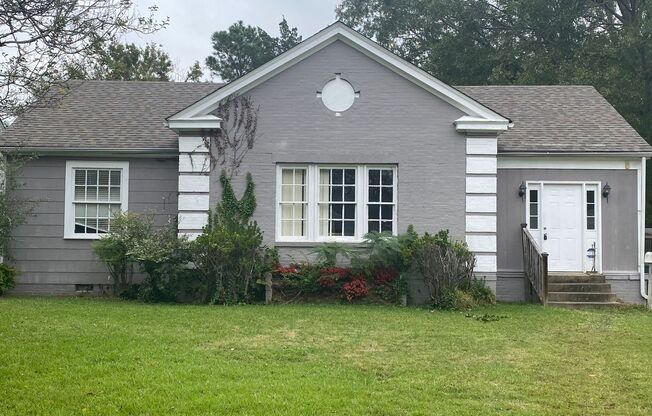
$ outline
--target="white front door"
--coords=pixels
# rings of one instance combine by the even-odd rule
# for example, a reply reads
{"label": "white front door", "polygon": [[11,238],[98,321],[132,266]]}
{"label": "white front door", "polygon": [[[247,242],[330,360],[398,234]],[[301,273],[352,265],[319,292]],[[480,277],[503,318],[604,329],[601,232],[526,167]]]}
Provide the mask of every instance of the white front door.
{"label": "white front door", "polygon": [[543,250],[549,254],[548,265],[550,271],[582,271],[583,251],[583,233],[582,184],[545,184],[543,188],[542,209],[542,240]]}

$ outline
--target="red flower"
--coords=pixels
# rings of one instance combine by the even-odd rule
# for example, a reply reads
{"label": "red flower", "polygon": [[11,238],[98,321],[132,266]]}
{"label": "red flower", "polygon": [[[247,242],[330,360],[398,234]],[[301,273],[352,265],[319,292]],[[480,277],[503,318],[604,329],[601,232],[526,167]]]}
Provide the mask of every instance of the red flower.
{"label": "red flower", "polygon": [[336,286],[336,281],[331,277],[327,276],[323,276],[318,279],[318,283],[321,287],[326,289],[330,289]]}
{"label": "red flower", "polygon": [[391,269],[386,269],[378,270],[375,275],[374,279],[377,285],[384,285],[396,279],[398,275],[395,270],[390,268]]}
{"label": "red flower", "polygon": [[342,287],[342,291],[344,295],[348,302],[352,302],[354,299],[361,298],[367,295],[369,290],[362,274],[353,278],[350,282],[345,283]]}
{"label": "red flower", "polygon": [[280,266],[279,264],[276,269],[276,273],[283,276],[293,275],[298,273],[299,271],[297,266],[295,265],[290,265],[286,267]]}
{"label": "red flower", "polygon": [[331,278],[336,281],[344,278],[350,274],[350,269],[338,267],[329,267],[320,269],[320,276],[327,276]]}

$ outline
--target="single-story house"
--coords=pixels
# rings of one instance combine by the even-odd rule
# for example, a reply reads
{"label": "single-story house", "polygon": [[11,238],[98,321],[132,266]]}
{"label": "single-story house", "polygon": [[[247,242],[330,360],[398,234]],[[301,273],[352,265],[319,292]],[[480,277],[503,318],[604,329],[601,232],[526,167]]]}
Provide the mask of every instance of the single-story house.
{"label": "single-story house", "polygon": [[501,300],[523,300],[522,223],[548,256],[548,270],[576,276],[594,270],[614,296],[628,302],[643,302],[644,270],[645,163],[652,149],[592,86],[450,86],[426,73],[338,21],[259,68],[226,85],[207,83],[94,81],[71,82],[58,99],[44,101],[18,119],[1,136],[2,149],[35,151],[41,156],[23,168],[23,194],[39,201],[32,216],[14,231],[13,259],[21,273],[16,292],[67,293],[108,284],[106,268],[95,259],[90,244],[110,228],[111,210],[155,211],[159,222],[178,215],[179,232],[193,237],[202,231],[209,209],[220,198],[219,165],[212,164],[203,140],[223,125],[215,110],[226,97],[246,96],[259,108],[256,139],[233,182],[242,191],[245,173],[250,171],[256,184],[258,206],[254,216],[270,245],[278,247],[283,259],[302,259],[315,245],[328,241],[358,244],[368,231],[404,232],[410,223],[420,232],[448,229],[454,237],[465,240],[477,257],[476,276],[483,278]]}

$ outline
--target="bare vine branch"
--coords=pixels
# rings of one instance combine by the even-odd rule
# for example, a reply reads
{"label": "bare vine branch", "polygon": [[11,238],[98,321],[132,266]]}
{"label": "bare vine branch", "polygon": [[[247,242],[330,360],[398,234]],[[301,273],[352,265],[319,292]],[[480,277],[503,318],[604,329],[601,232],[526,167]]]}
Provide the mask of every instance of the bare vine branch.
{"label": "bare vine branch", "polygon": [[259,108],[249,96],[230,96],[221,101],[214,114],[222,120],[221,129],[215,133],[203,137],[204,145],[209,151],[212,167],[219,166],[226,171],[228,178],[238,175],[241,164],[249,150],[253,148],[256,140]]}

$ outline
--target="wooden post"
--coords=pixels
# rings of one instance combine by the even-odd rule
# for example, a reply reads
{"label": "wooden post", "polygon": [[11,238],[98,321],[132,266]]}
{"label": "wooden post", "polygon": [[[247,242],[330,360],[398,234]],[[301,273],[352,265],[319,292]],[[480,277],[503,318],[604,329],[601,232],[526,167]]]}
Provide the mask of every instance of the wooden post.
{"label": "wooden post", "polygon": [[272,277],[271,273],[267,273],[265,277],[265,304],[270,304],[272,301]]}

